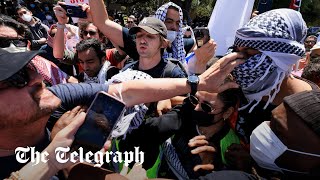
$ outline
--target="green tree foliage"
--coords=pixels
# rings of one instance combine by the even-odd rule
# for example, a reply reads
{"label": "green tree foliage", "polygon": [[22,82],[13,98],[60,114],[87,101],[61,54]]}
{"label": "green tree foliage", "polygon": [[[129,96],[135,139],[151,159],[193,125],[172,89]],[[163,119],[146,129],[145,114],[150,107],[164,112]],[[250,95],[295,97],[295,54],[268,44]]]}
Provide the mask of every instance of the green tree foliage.
{"label": "green tree foliage", "polygon": [[[217,0],[171,0],[173,2],[177,4],[182,8],[184,12],[184,16],[187,16],[192,18],[197,17],[210,17],[215,4]],[[111,0],[107,0],[107,3],[117,3],[127,7],[130,12],[132,9],[139,10],[146,12],[146,11],[150,13],[154,12],[158,7],[170,0]],[[303,17],[309,26],[320,26],[320,0],[302,0],[302,5],[300,11],[302,13]],[[273,0],[273,9],[280,8],[288,8],[290,4],[291,0]],[[255,4],[254,7],[257,7],[259,0],[255,0]]]}

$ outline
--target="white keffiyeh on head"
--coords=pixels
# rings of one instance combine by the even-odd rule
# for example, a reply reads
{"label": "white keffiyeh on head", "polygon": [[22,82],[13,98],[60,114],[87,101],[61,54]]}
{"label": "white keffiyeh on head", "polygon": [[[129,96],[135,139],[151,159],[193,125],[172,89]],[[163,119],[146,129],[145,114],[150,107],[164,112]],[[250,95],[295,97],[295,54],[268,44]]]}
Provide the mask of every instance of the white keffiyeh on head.
{"label": "white keffiyeh on head", "polygon": [[249,102],[248,104],[240,108],[240,110],[247,108],[249,105],[253,104],[249,111],[250,113],[258,103],[259,104],[263,96],[268,96],[269,98],[264,108],[266,108],[274,99],[276,95],[280,90],[281,84],[284,78],[290,74],[292,67],[301,57],[305,52],[304,44],[301,44],[305,37],[307,32],[307,27],[300,13],[291,9],[278,9],[269,11],[257,16],[249,21],[245,26],[237,30],[234,46],[241,47],[249,47],[260,51],[262,53],[251,57],[244,63],[235,68],[232,74],[242,89],[244,94]]}
{"label": "white keffiyeh on head", "polygon": [[[124,135],[124,139],[125,138],[125,134],[129,132],[130,133],[133,129],[137,129],[141,124],[148,109],[148,107],[143,104],[136,105],[135,106],[126,108],[126,111],[124,115],[121,119],[117,124],[112,133],[112,137],[118,137],[122,135]],[[127,81],[141,79],[151,79],[153,78],[149,75],[143,72],[135,70],[131,70],[130,68],[120,73],[115,75],[107,82],[108,84],[125,82]],[[122,99],[121,94],[121,88],[120,91],[120,95],[119,99]]]}
{"label": "white keffiyeh on head", "polygon": [[155,18],[159,19],[164,22],[165,22],[168,9],[170,6],[177,8],[179,11],[180,20],[179,27],[179,31],[176,38],[172,43],[172,47],[173,53],[171,54],[167,52],[164,52],[163,58],[173,58],[177,59],[182,62],[186,61],[185,60],[185,54],[184,45],[182,28],[183,14],[182,10],[179,6],[174,3],[170,2],[169,2],[159,7],[161,8],[158,8],[154,16]]}

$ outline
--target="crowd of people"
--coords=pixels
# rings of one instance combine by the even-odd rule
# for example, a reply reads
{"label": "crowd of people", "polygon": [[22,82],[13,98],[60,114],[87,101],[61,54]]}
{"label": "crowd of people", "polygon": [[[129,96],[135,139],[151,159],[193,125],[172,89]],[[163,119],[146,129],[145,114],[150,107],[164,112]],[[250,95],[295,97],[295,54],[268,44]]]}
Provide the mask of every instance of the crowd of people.
{"label": "crowd of people", "polygon": [[[36,1],[22,1],[11,16],[0,14],[0,170],[0,178],[17,179],[77,179],[81,178],[100,179],[146,179],[150,178],[185,179],[320,179],[320,42],[315,35],[308,35],[306,23],[300,13],[291,9],[276,9],[255,15],[242,27],[236,31],[235,41],[223,57],[215,57],[216,43],[205,30],[201,29],[201,36],[196,35],[191,27],[185,24],[181,7],[172,2],[164,3],[150,16],[137,18],[133,15],[128,16],[125,22],[112,15],[102,0],[89,0],[89,4],[79,4],[88,17],[73,24],[61,2],[54,6]],[[126,107],[122,119],[128,126],[122,128],[120,134],[107,140],[102,148],[96,150],[104,152],[109,151],[130,152],[138,146],[145,156],[143,165],[129,164],[129,168],[120,162],[105,163],[101,168],[94,167],[94,162],[87,164],[59,163],[54,155],[56,147],[70,147],[77,131],[85,120],[87,110],[98,91],[104,91],[125,103]],[[21,163],[17,161],[15,151],[16,147],[35,147],[36,151],[48,152],[48,163],[40,163],[34,166],[31,162]],[[26,152],[26,157],[32,155]]]}

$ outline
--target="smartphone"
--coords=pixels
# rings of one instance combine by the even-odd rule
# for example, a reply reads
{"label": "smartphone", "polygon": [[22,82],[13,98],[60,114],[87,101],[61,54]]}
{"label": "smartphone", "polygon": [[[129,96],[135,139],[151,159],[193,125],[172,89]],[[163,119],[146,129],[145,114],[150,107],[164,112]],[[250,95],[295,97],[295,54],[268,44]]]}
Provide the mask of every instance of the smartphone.
{"label": "smartphone", "polygon": [[85,11],[84,12],[80,6],[75,6],[60,4],[60,6],[66,10],[67,16],[71,17],[86,18],[87,18],[87,15]]}
{"label": "smartphone", "polygon": [[260,0],[258,4],[257,10],[259,14],[261,14],[272,9],[272,0]]}
{"label": "smartphone", "polygon": [[124,112],[125,108],[125,103],[111,96],[105,92],[101,92],[97,93],[97,94],[89,108],[84,122],[75,135],[75,139],[73,145],[74,148],[84,147],[84,151],[97,151],[101,149],[106,141],[109,138],[114,127],[122,116]]}
{"label": "smartphone", "polygon": [[198,47],[200,47],[207,43],[210,39],[209,29],[206,27],[198,27],[194,29],[194,33],[196,41]]}

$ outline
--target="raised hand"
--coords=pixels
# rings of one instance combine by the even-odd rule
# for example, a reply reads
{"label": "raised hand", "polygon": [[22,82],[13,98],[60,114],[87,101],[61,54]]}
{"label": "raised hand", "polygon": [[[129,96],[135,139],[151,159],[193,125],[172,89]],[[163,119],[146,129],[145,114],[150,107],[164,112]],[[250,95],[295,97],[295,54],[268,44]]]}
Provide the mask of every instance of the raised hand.
{"label": "raised hand", "polygon": [[208,170],[212,170],[214,169],[213,160],[214,154],[216,151],[216,149],[214,147],[210,146],[204,135],[199,135],[201,136],[196,136],[190,140],[188,144],[190,146],[188,147],[196,148],[191,151],[192,154],[198,154],[200,157],[202,161],[202,164],[198,165],[195,166],[193,170],[196,171],[200,170],[198,169]]}

